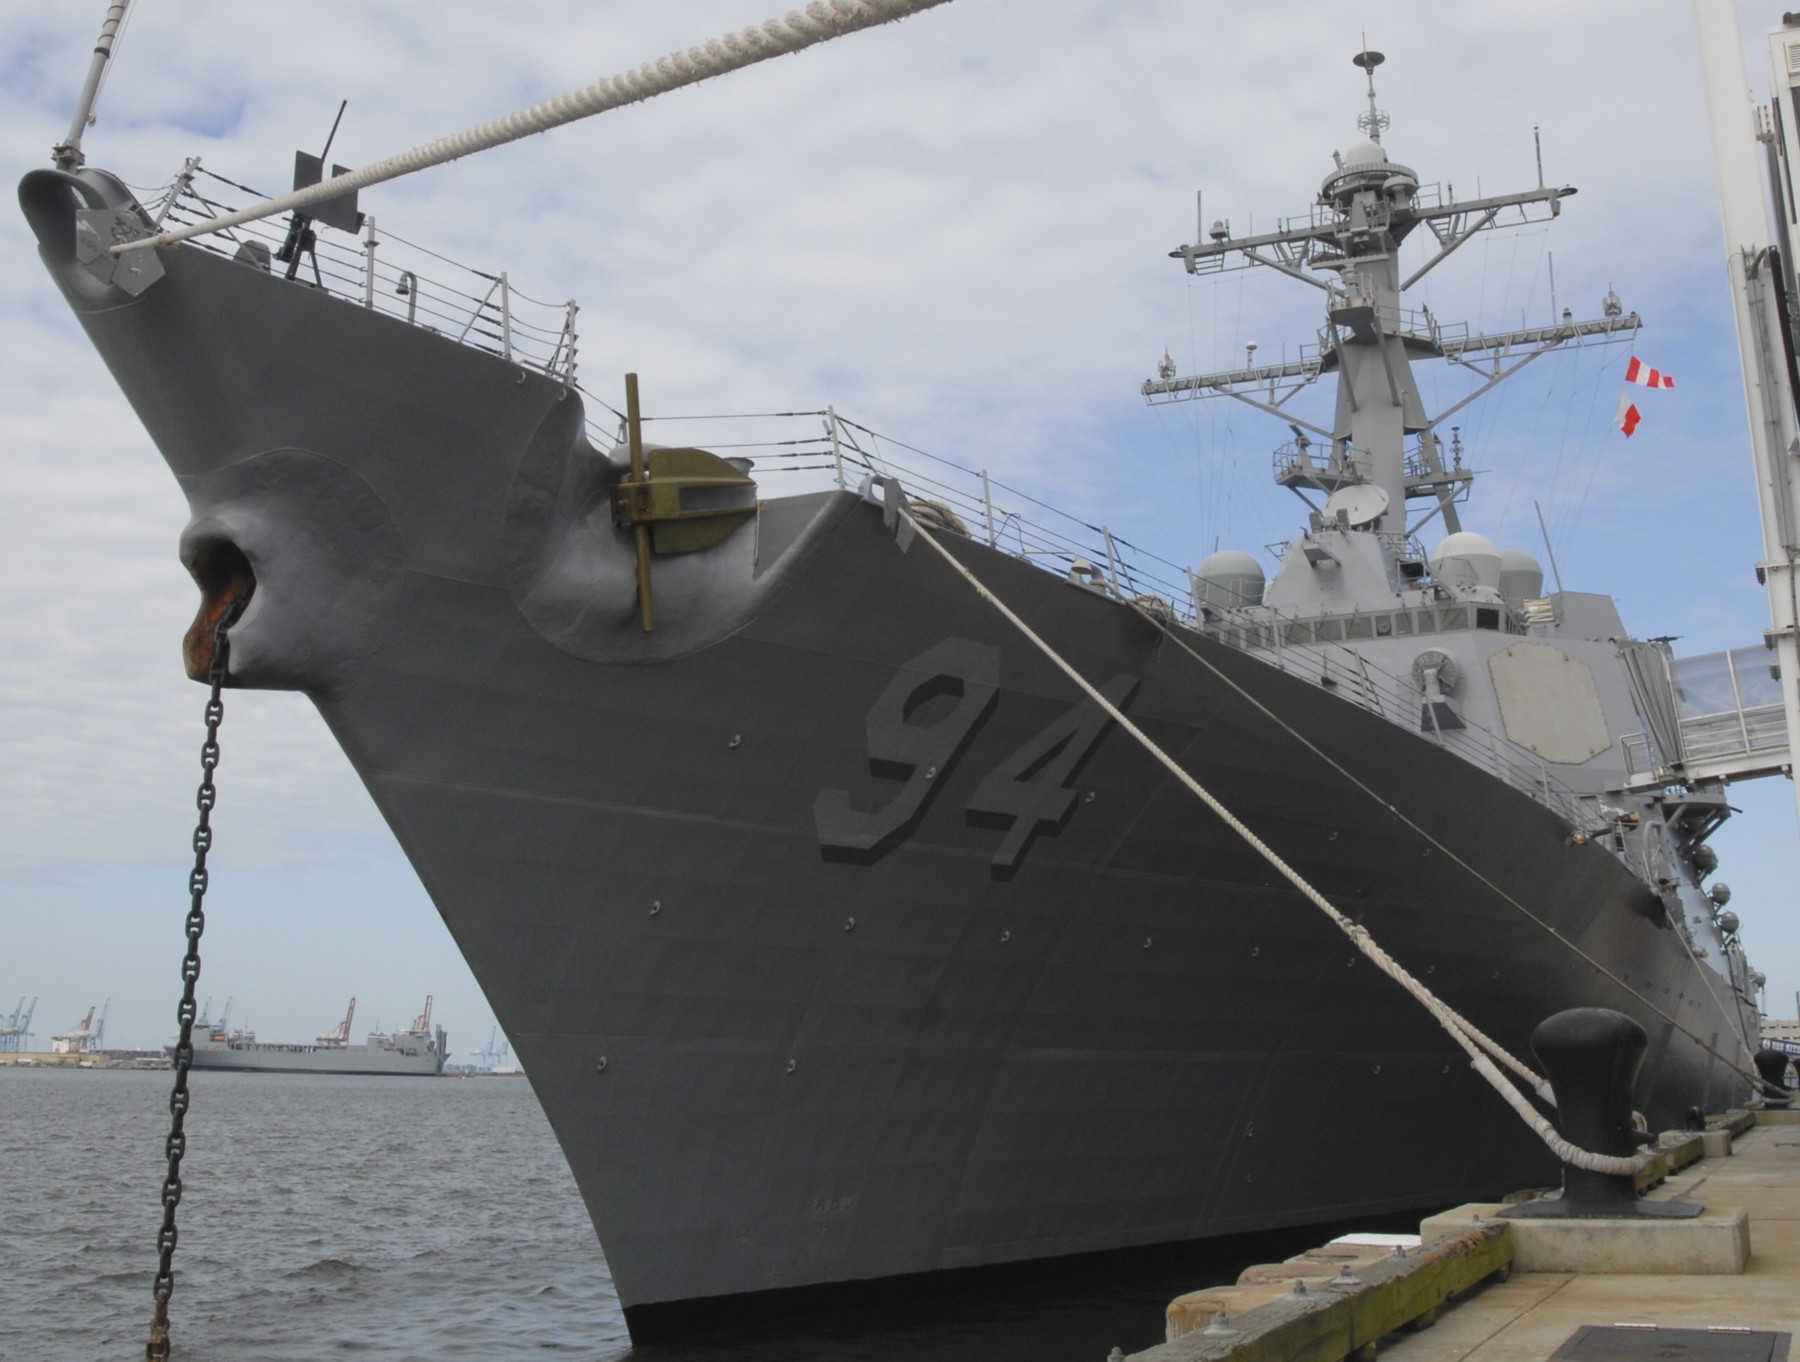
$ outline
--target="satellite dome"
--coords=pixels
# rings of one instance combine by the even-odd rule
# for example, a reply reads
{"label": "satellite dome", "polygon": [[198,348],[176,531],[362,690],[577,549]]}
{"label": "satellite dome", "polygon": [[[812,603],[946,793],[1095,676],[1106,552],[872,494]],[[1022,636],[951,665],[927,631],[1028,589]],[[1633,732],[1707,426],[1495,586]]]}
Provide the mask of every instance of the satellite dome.
{"label": "satellite dome", "polygon": [[1543,597],[1543,567],[1532,554],[1518,549],[1500,550],[1499,592],[1507,601],[1516,605],[1526,600]]}
{"label": "satellite dome", "polygon": [[1490,591],[1498,591],[1503,560],[1500,553],[1489,539],[1477,533],[1462,531],[1447,536],[1432,554],[1430,564],[1433,576],[1440,584],[1455,588],[1484,588]]}
{"label": "satellite dome", "polygon": [[1380,144],[1371,139],[1363,138],[1353,143],[1348,147],[1343,156],[1345,167],[1385,164],[1388,160],[1387,153]]}
{"label": "satellite dome", "polygon": [[1227,609],[1235,609],[1261,604],[1265,585],[1265,574],[1255,558],[1243,551],[1225,550],[1212,553],[1204,559],[1194,574],[1196,603]]}

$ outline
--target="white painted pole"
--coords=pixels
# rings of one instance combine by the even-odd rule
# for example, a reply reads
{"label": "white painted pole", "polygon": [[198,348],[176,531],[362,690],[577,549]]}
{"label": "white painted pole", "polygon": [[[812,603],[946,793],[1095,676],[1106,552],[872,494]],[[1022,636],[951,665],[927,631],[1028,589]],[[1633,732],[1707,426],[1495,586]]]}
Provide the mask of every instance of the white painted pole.
{"label": "white painted pole", "polygon": [[108,7],[83,88],[78,100],[67,137],[52,152],[55,163],[61,169],[70,170],[78,168],[82,163],[81,141],[85,129],[91,119],[102,79],[131,0],[114,0]]}
{"label": "white painted pole", "polygon": [[[1800,486],[1796,480],[1797,441],[1794,404],[1771,290],[1786,283],[1769,275],[1759,281],[1753,272],[1766,264],[1771,235],[1757,152],[1757,124],[1744,65],[1735,6],[1712,0],[1691,0],[1718,182],[1728,272],[1738,333],[1765,550],[1758,570],[1768,591],[1771,616],[1770,637],[1780,672],[1790,763],[1800,759],[1800,644],[1796,573],[1800,553],[1793,527],[1800,524]],[[1800,783],[1795,783],[1796,807],[1800,817]]]}

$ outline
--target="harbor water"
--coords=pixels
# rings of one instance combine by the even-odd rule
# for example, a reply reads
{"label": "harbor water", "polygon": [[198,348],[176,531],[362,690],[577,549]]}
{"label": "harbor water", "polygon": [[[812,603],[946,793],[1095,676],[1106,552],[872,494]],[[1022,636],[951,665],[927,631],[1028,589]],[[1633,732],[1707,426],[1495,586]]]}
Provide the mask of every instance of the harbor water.
{"label": "harbor water", "polygon": [[[187,1362],[299,1362],[337,1354],[372,1359],[567,1357],[603,1362],[833,1362],[1100,1361],[1116,1343],[1129,1352],[1160,1340],[1162,1306],[1182,1290],[1234,1279],[1241,1264],[1318,1242],[1307,1230],[1205,1249],[1177,1264],[1125,1265],[1106,1271],[1024,1273],[1009,1282],[943,1283],[876,1307],[633,1349],[597,1242],[555,1140],[523,1078],[407,1078],[199,1073],[194,1076],[172,1315],[177,1356]],[[150,1311],[169,1073],[0,1069],[0,1146],[8,1150],[7,1211],[0,1239],[0,1360],[30,1362],[141,1356]]]}

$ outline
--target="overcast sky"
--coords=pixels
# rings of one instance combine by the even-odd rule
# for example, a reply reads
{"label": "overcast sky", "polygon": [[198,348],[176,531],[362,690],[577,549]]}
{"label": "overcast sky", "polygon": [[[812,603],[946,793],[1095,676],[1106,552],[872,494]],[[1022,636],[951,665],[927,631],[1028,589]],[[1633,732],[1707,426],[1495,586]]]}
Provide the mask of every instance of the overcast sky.
{"label": "overcast sky", "polygon": [[[1363,107],[1359,24],[1388,58],[1378,77],[1390,155],[1466,197],[1533,186],[1535,123],[1547,179],[1579,186],[1558,223],[1474,242],[1414,294],[1440,317],[1488,330],[1549,321],[1554,303],[1594,317],[1609,285],[1647,321],[1637,353],[1678,377],[1677,390],[1640,396],[1645,424],[1628,444],[1611,426],[1626,348],[1552,357],[1463,414],[1469,461],[1485,471],[1464,524],[1544,556],[1532,503],[1541,502],[1564,583],[1614,595],[1637,636],[1678,635],[1681,655],[1759,642],[1768,614],[1751,569],[1761,552],[1711,164],[1686,0],[1215,4],[1189,0],[959,0],[922,16],[364,193],[382,226],[548,299],[581,301],[581,381],[615,403],[623,371],[640,371],[650,412],[772,411],[833,405],[868,426],[1000,476],[1185,564],[1219,544],[1255,551],[1292,533],[1304,509],[1267,477],[1285,426],[1222,400],[1148,411],[1135,391],[1166,346],[1183,373],[1236,365],[1253,339],[1266,360],[1314,334],[1318,294],[1275,276],[1191,282],[1165,253],[1195,235],[1195,191],[1241,235],[1306,210]],[[182,677],[178,645],[197,598],[174,550],[187,511],[171,477],[43,273],[17,213],[0,216],[0,800],[0,1013],[38,994],[37,1044],[110,997],[109,1044],[158,1045],[172,1032],[203,692]],[[772,0],[516,0],[503,8],[473,0],[319,0],[305,7],[140,0],[85,145],[91,161],[142,187],[164,183],[189,154],[244,185],[286,189],[295,147],[317,150],[342,98],[350,101],[332,159],[357,166],[771,15]],[[324,726],[300,697],[230,694],[202,989],[269,1040],[310,1038],[359,998],[358,1026],[403,1024],[432,992],[460,1057],[487,1041],[493,1018],[429,903]],[[1715,839],[1773,1015],[1793,1017],[1800,974],[1793,789],[1779,779],[1734,788],[1743,815]],[[103,4],[0,6],[0,151],[15,177],[41,164],[66,127]],[[1761,36],[1781,5],[1741,4],[1754,82],[1767,82]],[[1422,371],[1429,407],[1460,390]]]}

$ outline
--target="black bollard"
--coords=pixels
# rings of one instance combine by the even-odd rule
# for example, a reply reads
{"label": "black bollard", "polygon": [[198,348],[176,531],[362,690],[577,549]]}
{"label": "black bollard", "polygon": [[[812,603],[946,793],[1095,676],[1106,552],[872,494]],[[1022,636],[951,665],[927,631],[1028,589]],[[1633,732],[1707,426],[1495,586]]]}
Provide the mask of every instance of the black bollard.
{"label": "black bollard", "polygon": [[[1652,1138],[1632,1128],[1632,1091],[1647,1048],[1647,1036],[1636,1020],[1606,1008],[1579,1008],[1557,1013],[1538,1025],[1530,1041],[1557,1099],[1556,1126],[1563,1137],[1577,1147],[1593,1153],[1629,1157]],[[1564,1164],[1561,1196],[1506,1207],[1499,1215],[1512,1218],[1693,1218],[1704,1209],[1694,1202],[1646,1202],[1638,1196],[1633,1175],[1599,1173]]]}
{"label": "black bollard", "polygon": [[1752,1058],[1762,1082],[1761,1095],[1765,1107],[1785,1107],[1791,1104],[1785,1081],[1789,1058],[1785,1053],[1765,1048],[1757,1051]]}

